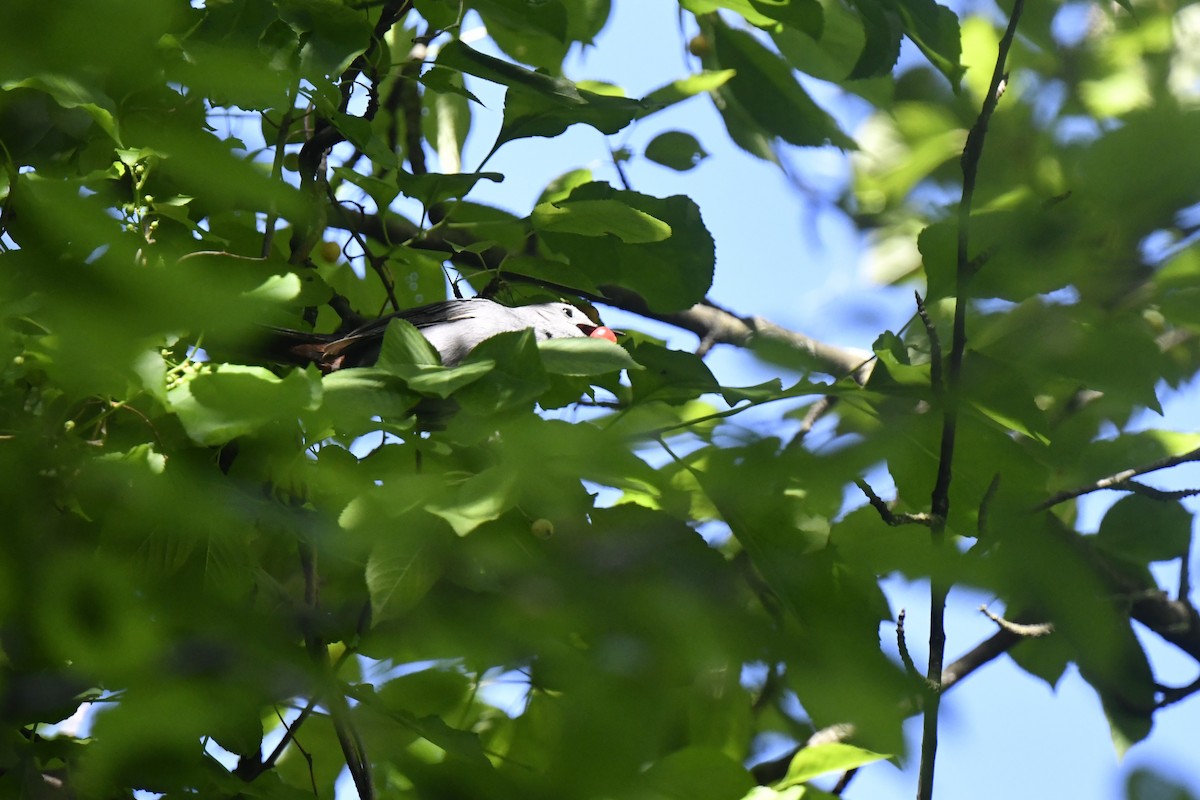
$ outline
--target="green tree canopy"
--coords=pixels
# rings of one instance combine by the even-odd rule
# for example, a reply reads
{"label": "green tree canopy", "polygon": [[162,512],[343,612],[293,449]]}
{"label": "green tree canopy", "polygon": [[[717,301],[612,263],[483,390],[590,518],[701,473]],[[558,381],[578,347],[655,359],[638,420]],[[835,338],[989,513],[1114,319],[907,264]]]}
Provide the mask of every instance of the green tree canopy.
{"label": "green tree canopy", "polygon": [[[888,757],[920,759],[919,797],[932,798],[941,696],[999,656],[1054,686],[1073,664],[1099,696],[1121,752],[1200,687],[1169,685],[1144,648],[1149,636],[1200,664],[1200,623],[1188,580],[1195,494],[1142,483],[1200,458],[1200,430],[1130,428],[1130,421],[1200,372],[1199,5],[1144,2],[938,5],[934,0],[679,0],[680,29],[659,31],[664,46],[688,51],[692,73],[640,96],[566,72],[569,54],[593,45],[612,12],[608,0],[110,0],[0,5],[0,417],[0,794],[16,797],[331,797],[342,773],[360,798],[787,798],[827,796],[812,785]],[[505,186],[491,158],[517,139],[556,139],[577,124],[607,135],[632,130],[681,103],[710,103],[736,147],[804,184],[790,157],[800,147],[843,153],[854,173],[835,210],[862,232],[878,282],[917,291],[908,323],[860,351],[825,343],[713,298],[715,241],[694,198],[639,192],[622,170],[638,158],[684,174],[711,156],[695,130],[665,130],[639,152],[612,147],[619,181],[602,181],[581,162],[516,213],[478,201],[479,187]],[[556,300],[623,311],[697,334],[696,352],[674,349],[632,324],[616,345],[582,338],[538,343],[530,331],[497,335],[455,367],[442,366],[411,325],[389,325],[376,363],[344,369],[277,363],[263,347],[270,326],[327,333],[464,292],[515,304]],[[887,598],[880,585],[889,575],[930,584],[928,660],[914,664]],[[995,596],[998,627],[990,639],[946,644],[942,622],[951,586]],[[720,344],[785,376],[759,385],[724,386],[704,360]],[[1092,533],[1076,519],[1079,499],[1102,491],[1122,494]],[[463,148],[484,120],[497,132],[481,164],[464,164]],[[906,754],[901,723],[923,714],[922,752]],[[827,98],[835,94],[866,110],[853,130]],[[759,746],[771,735],[792,743],[784,758],[762,761]],[[53,727],[92,702],[89,730]],[[499,108],[480,104],[481,86],[504,92]],[[1164,585],[1162,563],[1179,566],[1177,585]],[[1131,793],[1164,788],[1145,775]],[[741,427],[747,409],[770,422]]]}

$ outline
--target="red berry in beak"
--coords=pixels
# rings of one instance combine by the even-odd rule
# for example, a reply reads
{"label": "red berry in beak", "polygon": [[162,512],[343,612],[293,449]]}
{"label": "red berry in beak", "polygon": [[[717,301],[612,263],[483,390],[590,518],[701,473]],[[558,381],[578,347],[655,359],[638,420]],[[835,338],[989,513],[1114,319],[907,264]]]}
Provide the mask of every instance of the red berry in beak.
{"label": "red berry in beak", "polygon": [[595,328],[588,334],[589,338],[600,338],[605,339],[616,344],[617,339],[616,334],[609,328],[605,326],[600,326]]}

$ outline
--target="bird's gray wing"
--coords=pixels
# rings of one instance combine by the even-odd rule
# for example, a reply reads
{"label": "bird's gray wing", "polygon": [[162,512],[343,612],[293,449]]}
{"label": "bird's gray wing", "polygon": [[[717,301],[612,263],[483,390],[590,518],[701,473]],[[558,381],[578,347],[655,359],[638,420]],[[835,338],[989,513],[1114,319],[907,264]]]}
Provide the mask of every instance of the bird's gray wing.
{"label": "bird's gray wing", "polygon": [[449,322],[471,319],[481,310],[479,303],[491,302],[472,298],[465,300],[453,300],[434,303],[405,310],[374,319],[338,338],[349,340],[358,340],[382,335],[390,321],[397,318],[404,319],[419,329]]}
{"label": "bird's gray wing", "polygon": [[455,300],[439,302],[402,311],[392,316],[404,319],[418,328],[423,328],[438,324],[470,319],[483,310],[485,305],[494,305],[490,301],[473,298],[466,300]]}

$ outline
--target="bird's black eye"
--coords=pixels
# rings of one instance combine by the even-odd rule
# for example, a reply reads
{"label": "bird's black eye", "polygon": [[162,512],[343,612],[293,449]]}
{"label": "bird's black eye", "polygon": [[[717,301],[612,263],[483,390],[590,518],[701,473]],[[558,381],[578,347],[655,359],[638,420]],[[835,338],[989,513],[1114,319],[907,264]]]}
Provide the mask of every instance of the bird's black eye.
{"label": "bird's black eye", "polygon": [[562,309],[564,313],[567,317],[573,317],[573,309],[569,308],[570,307],[566,307]]}

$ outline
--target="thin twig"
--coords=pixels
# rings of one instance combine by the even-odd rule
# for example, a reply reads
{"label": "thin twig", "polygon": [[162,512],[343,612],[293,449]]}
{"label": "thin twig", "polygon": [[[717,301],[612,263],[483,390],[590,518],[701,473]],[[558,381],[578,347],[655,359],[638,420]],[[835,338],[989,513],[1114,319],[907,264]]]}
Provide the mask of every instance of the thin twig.
{"label": "thin twig", "polygon": [[1023,639],[1010,631],[1001,629],[992,636],[977,645],[945,668],[942,674],[940,682],[943,694],[964,678],[987,663],[1006,652]]}
{"label": "thin twig", "polygon": [[286,724],[281,714],[279,718],[285,729],[285,734],[270,755],[264,760],[262,765],[263,771],[271,769],[281,756],[287,746],[295,737],[296,733],[316,707],[316,698],[310,698],[305,706],[291,725]]}
{"label": "thin twig", "polygon": [[[363,259],[376,274],[385,291],[386,303],[384,309],[380,309],[380,316],[386,309],[389,303],[394,313],[403,310],[394,292],[395,283],[387,268],[386,261],[386,256],[379,256],[372,254],[365,239],[357,229],[350,228],[349,232],[350,236],[358,245],[363,254]],[[351,201],[339,201],[333,191],[329,188],[328,193],[331,204],[336,205],[340,203],[352,204],[358,208],[360,215],[365,215],[365,211],[361,204]]]}
{"label": "thin twig", "polygon": [[1198,678],[1187,686],[1175,688],[1165,687],[1161,688],[1162,697],[1155,706],[1160,709],[1178,702],[1193,694],[1200,692],[1200,678]]}
{"label": "thin twig", "polygon": [[1123,470],[1088,484],[1059,492],[1035,506],[1033,510],[1046,510],[1058,504],[1093,492],[1108,489],[1118,489],[1134,477],[1189,462],[1200,461],[1200,447],[1181,455],[1166,457],[1144,465]]}
{"label": "thin twig", "polygon": [[[979,114],[968,134],[961,160],[963,183],[958,212],[954,321],[950,354],[944,377],[944,400],[942,433],[937,475],[931,497],[931,512],[934,518],[931,534],[935,549],[943,546],[950,503],[950,490],[957,430],[957,395],[966,345],[966,324],[968,288],[972,276],[979,267],[970,260],[969,236],[974,192],[988,126],[1007,80],[1006,62],[1023,9],[1024,0],[1015,0],[1007,28],[1000,42],[992,77]],[[941,688],[927,694],[924,714],[917,800],[932,800],[936,758]],[[927,681],[941,683],[945,646],[945,609],[950,586],[936,575],[930,582],[930,624]]]}
{"label": "thin twig", "polygon": [[919,678],[920,673],[915,664],[908,649],[905,634],[904,623],[906,616],[906,609],[901,609],[898,615],[896,626],[896,636],[899,653],[906,672],[911,676]]}
{"label": "thin twig", "polygon": [[1113,488],[1126,489],[1133,493],[1148,497],[1156,500],[1169,502],[1181,500],[1200,495],[1200,489],[1165,490],[1130,480],[1123,483]]}
{"label": "thin twig", "polygon": [[843,773],[831,791],[834,796],[840,797],[858,772],[858,768],[856,767]]}
{"label": "thin twig", "polygon": [[1183,603],[1187,602],[1190,595],[1190,564],[1192,549],[1192,537],[1188,537],[1181,557],[1180,572],[1176,597],[1177,601]]}
{"label": "thin twig", "polygon": [[304,635],[306,649],[317,670],[323,684],[322,689],[332,724],[346,763],[359,796],[360,800],[374,800],[375,794],[368,761],[362,741],[350,719],[349,708],[330,663],[328,648],[321,636],[312,629],[316,622],[320,611],[317,553],[312,543],[302,538],[299,542],[299,553],[304,582],[304,599],[309,618],[309,628]]}
{"label": "thin twig", "polygon": [[914,293],[918,315],[924,326],[929,343],[930,351],[931,383],[934,393],[939,395],[944,391],[943,376],[943,358],[941,344],[936,327],[929,316],[924,300],[918,291]]}
{"label": "thin twig", "polygon": [[929,527],[933,521],[930,515],[925,513],[908,513],[896,514],[888,506],[872,489],[863,479],[855,479],[855,484],[867,498],[869,502],[876,510],[886,524],[893,527],[910,524],[915,524]]}
{"label": "thin twig", "polygon": [[257,777],[273,768],[276,763],[288,746],[295,742],[297,749],[303,753],[299,743],[295,741],[296,733],[315,709],[317,702],[316,696],[309,698],[305,706],[290,726],[276,707],[276,714],[285,732],[280,741],[266,759],[258,760],[242,759],[233,772],[247,783],[254,781]]}
{"label": "thin twig", "polygon": [[610,148],[609,151],[611,160],[616,171],[620,182],[623,188],[628,191],[632,190],[628,177],[621,162],[620,153],[616,150]]}
{"label": "thin twig", "polygon": [[784,448],[785,452],[791,451],[801,448],[805,439],[819,420],[836,406],[838,398],[832,395],[825,395],[812,404],[808,409],[797,432]]}
{"label": "thin twig", "polygon": [[1049,622],[1029,624],[1012,622],[990,611],[986,605],[980,605],[979,610],[1002,629],[1021,637],[1028,638],[1035,638],[1042,637],[1054,632],[1054,624]]}
{"label": "thin twig", "polygon": [[[294,98],[299,94],[299,86],[289,87],[288,104],[287,110],[282,114],[274,145],[275,151],[271,173],[273,179],[278,180],[282,179],[283,164],[286,153],[286,144],[295,115]],[[272,210],[267,216],[264,226],[264,236],[259,255],[264,259],[270,257],[278,214]],[[267,118],[264,111],[263,120]]]}
{"label": "thin twig", "polygon": [[977,516],[977,539],[981,539],[985,538],[988,532],[988,522],[991,503],[999,487],[1001,478],[1000,474],[996,473],[993,477],[981,500]]}
{"label": "thin twig", "polygon": [[405,146],[407,159],[414,175],[424,175],[428,172],[423,144],[422,103],[417,81],[427,53],[426,38],[420,35],[415,41],[398,79],[401,83],[400,98],[405,127]]}

